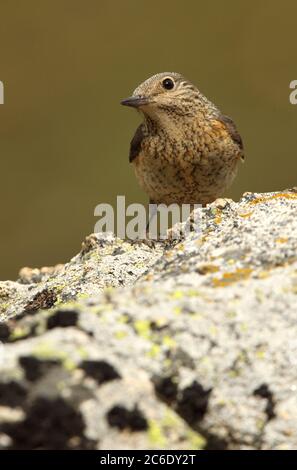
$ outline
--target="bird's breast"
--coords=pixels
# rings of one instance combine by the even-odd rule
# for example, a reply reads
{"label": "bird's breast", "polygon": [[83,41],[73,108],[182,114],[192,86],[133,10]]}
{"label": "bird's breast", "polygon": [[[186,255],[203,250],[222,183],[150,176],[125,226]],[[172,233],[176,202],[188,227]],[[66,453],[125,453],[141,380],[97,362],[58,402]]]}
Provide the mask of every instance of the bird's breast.
{"label": "bird's breast", "polygon": [[234,153],[234,149],[228,149],[226,144],[221,147],[214,144],[211,136],[204,133],[203,139],[197,132],[194,137],[181,139],[161,139],[156,136],[147,139],[143,142],[141,150],[138,156],[133,162],[137,179],[140,185],[154,202],[169,204],[175,202],[180,203],[208,203],[220,196],[226,187],[230,185],[236,173],[238,159]]}

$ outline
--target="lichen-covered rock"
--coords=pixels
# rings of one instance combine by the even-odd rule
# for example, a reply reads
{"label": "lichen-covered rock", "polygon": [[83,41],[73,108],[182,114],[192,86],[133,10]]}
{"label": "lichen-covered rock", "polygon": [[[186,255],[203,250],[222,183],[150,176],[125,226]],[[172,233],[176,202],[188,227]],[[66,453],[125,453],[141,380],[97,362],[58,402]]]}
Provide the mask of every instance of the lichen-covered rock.
{"label": "lichen-covered rock", "polygon": [[0,320],[38,310],[51,308],[52,306],[98,294],[106,287],[119,287],[134,283],[163,253],[163,244],[157,244],[153,250],[144,244],[126,242],[116,238],[111,234],[92,234],[83,241],[81,252],[64,265],[60,265],[38,269],[24,268],[20,270],[18,282],[0,282]]}
{"label": "lichen-covered rock", "polygon": [[246,194],[239,203],[220,200],[203,210],[203,224],[201,236],[192,233],[179,243],[156,243],[152,246],[92,235],[86,239],[81,253],[63,267],[22,272],[19,281],[0,283],[0,303],[3,320],[0,329],[0,446],[4,449],[130,449],[158,448],[172,449],[297,449],[297,194],[293,191],[269,194]]}

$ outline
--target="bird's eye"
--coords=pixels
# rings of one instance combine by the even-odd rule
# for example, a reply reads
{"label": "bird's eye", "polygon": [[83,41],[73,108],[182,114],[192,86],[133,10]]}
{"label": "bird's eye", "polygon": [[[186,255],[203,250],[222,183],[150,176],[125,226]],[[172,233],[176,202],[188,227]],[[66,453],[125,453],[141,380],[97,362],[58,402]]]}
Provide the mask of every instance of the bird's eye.
{"label": "bird's eye", "polygon": [[162,81],[162,85],[164,89],[169,90],[173,89],[174,87],[174,81],[170,78],[166,78]]}

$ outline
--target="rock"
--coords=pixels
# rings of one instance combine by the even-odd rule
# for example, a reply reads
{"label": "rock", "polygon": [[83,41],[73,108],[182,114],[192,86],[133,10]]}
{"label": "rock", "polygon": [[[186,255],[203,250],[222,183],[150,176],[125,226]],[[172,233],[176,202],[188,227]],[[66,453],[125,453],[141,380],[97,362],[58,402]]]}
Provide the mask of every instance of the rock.
{"label": "rock", "polygon": [[106,287],[119,287],[134,283],[162,255],[164,248],[160,244],[152,250],[146,244],[132,244],[116,238],[112,235],[92,234],[86,238],[82,245],[82,251],[65,265],[58,265],[52,268],[47,267],[39,269],[23,268],[20,272],[18,282],[0,282],[0,319],[6,319],[41,309],[48,309],[55,305],[80,299],[98,294]]}
{"label": "rock", "polygon": [[18,282],[0,282],[0,310],[2,314],[0,356],[0,447],[7,449],[297,449],[297,443],[297,312],[297,194],[291,190],[280,193],[258,194],[246,193],[239,203],[221,200],[203,209],[202,232],[199,236],[192,232],[179,242],[144,244],[119,240],[112,236],[90,235],[84,242],[82,252],[62,267],[23,273]]}

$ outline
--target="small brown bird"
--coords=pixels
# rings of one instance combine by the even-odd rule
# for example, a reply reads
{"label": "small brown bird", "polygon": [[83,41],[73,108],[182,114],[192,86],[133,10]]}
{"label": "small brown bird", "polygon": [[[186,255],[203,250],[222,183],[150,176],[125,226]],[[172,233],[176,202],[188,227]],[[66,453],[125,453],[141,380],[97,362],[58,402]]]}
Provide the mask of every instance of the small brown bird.
{"label": "small brown bird", "polygon": [[156,74],[144,82],[136,89],[131,97],[122,101],[123,105],[134,107],[143,113],[144,121],[138,128],[131,142],[130,151],[130,161],[134,166],[137,179],[141,186],[148,195],[151,203],[168,205],[172,203],[183,204],[208,204],[222,195],[232,182],[236,174],[239,161],[244,159],[242,140],[232,120],[223,114],[191,83],[178,73],[166,73]]}

